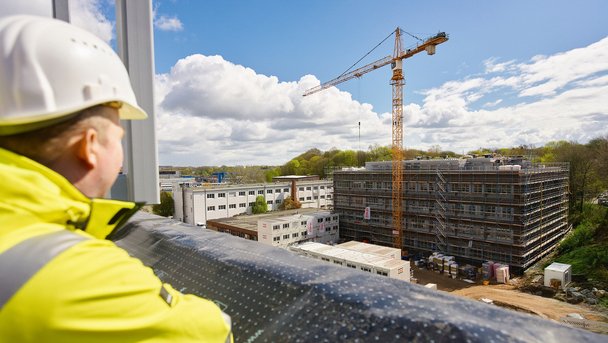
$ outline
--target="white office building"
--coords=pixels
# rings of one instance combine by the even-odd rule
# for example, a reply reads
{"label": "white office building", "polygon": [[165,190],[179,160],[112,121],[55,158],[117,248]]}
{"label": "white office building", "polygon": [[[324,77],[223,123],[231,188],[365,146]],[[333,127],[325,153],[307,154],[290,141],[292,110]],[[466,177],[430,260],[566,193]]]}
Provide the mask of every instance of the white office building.
{"label": "white office building", "polygon": [[327,244],[332,244],[337,242],[339,238],[339,216],[328,211],[322,211],[309,214],[297,214],[283,217],[265,218],[259,220],[257,229],[258,233],[258,241],[262,243],[279,247],[286,247],[293,244],[305,241],[316,242]]}
{"label": "white office building", "polygon": [[[198,187],[191,187],[174,184],[173,189],[174,207],[175,205],[174,219],[193,225],[204,225],[207,220],[231,217],[240,214],[251,214],[257,196],[264,196],[269,211],[277,210],[282,202],[291,194],[291,182],[276,182],[261,184],[243,184],[239,185],[227,184],[206,185]],[[315,180],[313,181],[299,181],[296,186],[296,197],[301,203],[303,208],[333,209],[333,184],[331,180]]]}

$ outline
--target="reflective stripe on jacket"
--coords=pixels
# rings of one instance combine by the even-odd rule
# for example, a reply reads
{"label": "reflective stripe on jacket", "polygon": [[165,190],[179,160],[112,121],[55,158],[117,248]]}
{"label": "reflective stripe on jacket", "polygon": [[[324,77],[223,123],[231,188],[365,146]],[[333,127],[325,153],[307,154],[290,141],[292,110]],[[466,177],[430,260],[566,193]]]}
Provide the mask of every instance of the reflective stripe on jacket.
{"label": "reflective stripe on jacket", "polygon": [[[191,295],[184,295],[159,280],[150,269],[104,238],[129,217],[136,208],[134,203],[100,199],[89,199],[60,175],[37,163],[22,156],[0,149],[0,258],[9,256],[12,248],[36,239],[43,240],[65,229],[80,237],[63,250],[45,260],[33,274],[23,278],[25,283],[16,288],[0,308],[0,342],[224,342],[230,339],[230,327],[219,308],[213,302]],[[12,257],[10,277],[28,269],[28,258],[19,259]],[[34,255],[35,250],[22,248],[20,254]]]}

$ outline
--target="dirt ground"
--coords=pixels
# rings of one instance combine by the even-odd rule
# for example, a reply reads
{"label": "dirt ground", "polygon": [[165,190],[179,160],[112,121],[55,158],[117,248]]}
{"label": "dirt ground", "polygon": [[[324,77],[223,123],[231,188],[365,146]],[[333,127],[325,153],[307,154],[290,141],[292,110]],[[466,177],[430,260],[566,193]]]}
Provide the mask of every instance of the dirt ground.
{"label": "dirt ground", "polygon": [[518,291],[514,285],[506,284],[489,285],[485,286],[478,283],[473,284],[428,270],[413,268],[417,283],[423,285],[430,283],[436,283],[438,290],[449,292],[455,295],[465,297],[479,301],[483,298],[492,300],[494,304],[509,309],[536,315],[543,318],[561,322],[570,314],[575,313],[580,314],[585,320],[586,325],[573,325],[599,333],[608,334],[608,313],[584,304],[571,304],[550,298],[546,298]]}

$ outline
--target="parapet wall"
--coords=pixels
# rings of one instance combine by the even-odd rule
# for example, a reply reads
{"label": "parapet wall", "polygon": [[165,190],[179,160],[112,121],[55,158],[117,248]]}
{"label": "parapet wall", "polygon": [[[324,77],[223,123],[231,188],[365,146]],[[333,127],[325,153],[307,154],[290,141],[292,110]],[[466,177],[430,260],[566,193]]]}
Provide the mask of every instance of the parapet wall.
{"label": "parapet wall", "polygon": [[176,221],[140,212],[116,235],[115,242],[154,270],[159,277],[184,293],[192,293],[215,301],[232,318],[234,342],[366,342],[370,341],[391,342],[606,342],[606,336],[591,333],[525,314],[521,314],[425,288],[421,286],[324,263],[296,255],[291,252],[228,235],[187,225]]}

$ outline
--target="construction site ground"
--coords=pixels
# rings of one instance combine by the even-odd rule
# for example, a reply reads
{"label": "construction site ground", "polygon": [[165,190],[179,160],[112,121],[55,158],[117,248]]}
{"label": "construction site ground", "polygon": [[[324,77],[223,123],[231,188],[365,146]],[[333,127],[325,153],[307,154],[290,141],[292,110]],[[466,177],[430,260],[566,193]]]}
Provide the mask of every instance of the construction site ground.
{"label": "construction site ground", "polygon": [[[572,304],[553,299],[522,292],[517,289],[517,279],[511,280],[510,284],[498,284],[482,285],[480,281],[471,283],[458,279],[453,279],[447,275],[424,269],[413,268],[413,275],[417,283],[421,285],[432,283],[436,284],[439,291],[445,291],[455,295],[469,298],[478,301],[482,299],[488,299],[494,302],[487,306],[500,306],[508,309],[530,314],[563,323],[567,323],[573,326],[589,330],[597,333],[608,334],[608,311],[604,308],[582,304]],[[574,313],[581,315],[585,320],[570,319],[568,316]]]}

